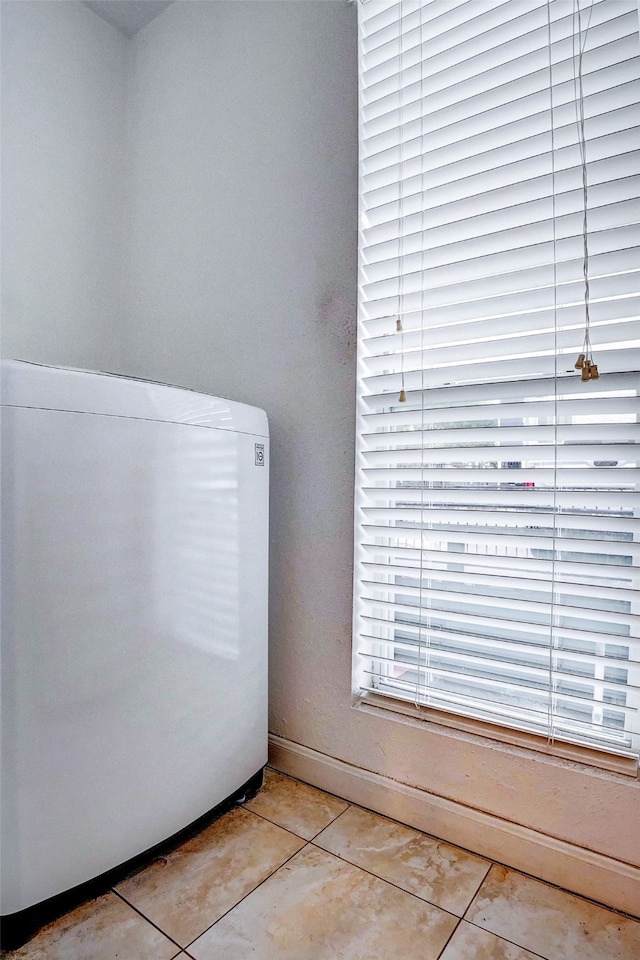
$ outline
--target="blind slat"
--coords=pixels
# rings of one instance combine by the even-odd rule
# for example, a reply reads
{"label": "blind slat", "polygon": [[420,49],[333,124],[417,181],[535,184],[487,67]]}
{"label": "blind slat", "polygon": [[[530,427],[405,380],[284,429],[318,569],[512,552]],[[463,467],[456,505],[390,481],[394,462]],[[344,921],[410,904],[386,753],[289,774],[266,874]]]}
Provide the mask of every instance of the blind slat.
{"label": "blind slat", "polygon": [[[533,554],[501,557],[494,553],[468,555],[461,569],[467,578],[488,575],[512,574],[514,578],[527,577],[535,581],[541,578],[549,581],[551,574],[549,563],[544,559],[537,559]],[[616,578],[599,577],[585,556],[585,560],[568,560],[564,558],[557,560],[554,566],[554,576],[564,589],[574,585],[586,584],[592,588],[597,585],[599,593],[604,590],[603,597],[608,595],[606,591],[621,591],[625,594],[629,589],[636,596],[634,580],[636,574],[633,569],[621,570]],[[402,570],[406,564],[414,573],[430,563],[436,572],[447,568],[447,557],[436,551],[418,549],[404,546],[391,549],[364,542],[362,546],[363,564],[369,565],[373,562],[393,572],[397,568]]]}

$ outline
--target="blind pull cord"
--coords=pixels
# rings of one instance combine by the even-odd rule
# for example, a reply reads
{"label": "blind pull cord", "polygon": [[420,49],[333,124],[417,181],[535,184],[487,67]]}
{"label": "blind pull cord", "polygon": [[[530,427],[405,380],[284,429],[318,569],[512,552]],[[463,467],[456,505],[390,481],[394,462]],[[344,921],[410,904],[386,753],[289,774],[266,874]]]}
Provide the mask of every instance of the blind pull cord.
{"label": "blind pull cord", "polygon": [[583,77],[583,58],[593,10],[593,0],[590,5],[588,18],[583,39],[582,30],[582,13],[579,0],[574,0],[573,13],[573,50],[574,96],[582,177],[583,223],[583,265],[584,287],[585,329],[583,345],[575,364],[575,369],[581,371],[581,380],[585,382],[599,377],[598,368],[593,359],[590,335],[589,249],[588,242],[588,194]]}
{"label": "blind pull cord", "polygon": [[401,403],[406,402],[405,382],[404,361],[404,330],[401,319],[399,316],[396,320],[396,332],[401,333],[401,388],[398,399]]}

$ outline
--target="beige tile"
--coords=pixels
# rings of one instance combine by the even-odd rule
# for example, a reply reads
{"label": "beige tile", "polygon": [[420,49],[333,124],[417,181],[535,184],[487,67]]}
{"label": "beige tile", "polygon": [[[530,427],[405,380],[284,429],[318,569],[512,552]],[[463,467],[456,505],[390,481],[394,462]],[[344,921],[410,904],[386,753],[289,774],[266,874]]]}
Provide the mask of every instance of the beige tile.
{"label": "beige tile", "polygon": [[493,866],[467,913],[467,920],[550,960],[637,960],[640,955],[640,923],[624,917],[566,892],[502,867]]}
{"label": "beige tile", "polygon": [[264,785],[255,798],[246,804],[247,808],[273,822],[306,839],[311,839],[347,808],[348,803],[313,787],[266,768]]}
{"label": "beige tile", "polygon": [[454,917],[313,846],[309,845],[194,943],[188,950],[198,960],[330,960],[405,960],[409,957],[436,960],[457,922]]}
{"label": "beige tile", "polygon": [[118,886],[117,891],[130,903],[182,946],[187,945],[304,845],[304,841],[242,808],[235,808],[176,850]]}
{"label": "beige tile", "polygon": [[9,960],[115,960],[120,957],[129,960],[169,960],[179,954],[179,948],[112,892],[105,896],[85,904],[41,930],[32,940],[17,950],[2,954]]}
{"label": "beige tile", "polygon": [[460,916],[464,913],[491,865],[488,861],[445,843],[433,839],[418,831],[356,807],[350,807],[342,816],[323,831],[313,843],[365,869],[415,895]]}
{"label": "beige tile", "polygon": [[522,948],[462,920],[439,960],[540,960],[537,956]]}

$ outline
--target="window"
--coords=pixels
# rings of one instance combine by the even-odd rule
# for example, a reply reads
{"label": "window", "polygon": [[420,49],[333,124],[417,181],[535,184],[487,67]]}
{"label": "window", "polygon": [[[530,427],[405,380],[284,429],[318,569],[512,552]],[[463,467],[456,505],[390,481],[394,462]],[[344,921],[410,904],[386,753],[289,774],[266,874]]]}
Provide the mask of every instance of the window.
{"label": "window", "polygon": [[640,748],[640,709],[638,432],[640,277],[640,55],[637,0],[366,0],[360,4],[360,246],[354,689],[365,698],[373,692],[433,709],[618,754],[637,755]]}

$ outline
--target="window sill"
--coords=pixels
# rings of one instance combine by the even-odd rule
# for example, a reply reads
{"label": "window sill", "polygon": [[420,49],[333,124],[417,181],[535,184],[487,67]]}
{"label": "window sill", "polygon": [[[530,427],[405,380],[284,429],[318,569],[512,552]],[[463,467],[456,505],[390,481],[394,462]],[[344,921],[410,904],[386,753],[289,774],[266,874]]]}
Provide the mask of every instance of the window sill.
{"label": "window sill", "polygon": [[359,710],[392,719],[407,719],[420,725],[450,729],[502,744],[518,747],[553,757],[598,768],[634,779],[638,778],[638,759],[633,756],[623,756],[559,741],[549,742],[543,737],[535,734],[510,729],[486,722],[425,707],[417,707],[411,703],[373,693],[355,697],[354,707]]}

